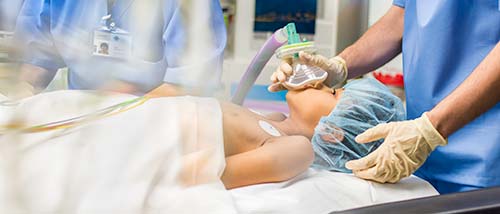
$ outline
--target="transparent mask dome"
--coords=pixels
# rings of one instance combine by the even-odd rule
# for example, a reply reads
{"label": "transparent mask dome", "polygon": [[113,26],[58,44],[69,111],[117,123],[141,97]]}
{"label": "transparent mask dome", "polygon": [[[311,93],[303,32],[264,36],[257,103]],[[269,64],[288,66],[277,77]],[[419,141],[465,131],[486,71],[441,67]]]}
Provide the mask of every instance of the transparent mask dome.
{"label": "transparent mask dome", "polygon": [[279,59],[290,59],[294,62],[292,63],[293,74],[287,78],[287,79],[283,84],[287,89],[292,90],[298,90],[303,89],[309,87],[313,87],[325,81],[329,73],[318,67],[304,64],[299,61],[298,56],[299,52],[315,53],[316,49],[313,42],[303,42],[294,44],[286,45],[280,48],[276,52],[276,54]]}
{"label": "transparent mask dome", "polygon": [[293,69],[293,74],[287,78],[284,84],[287,88],[294,89],[300,89],[305,88],[310,86],[314,87],[319,83],[321,83],[325,81],[328,75],[328,73],[322,69],[318,67],[299,63],[294,63],[292,67]]}

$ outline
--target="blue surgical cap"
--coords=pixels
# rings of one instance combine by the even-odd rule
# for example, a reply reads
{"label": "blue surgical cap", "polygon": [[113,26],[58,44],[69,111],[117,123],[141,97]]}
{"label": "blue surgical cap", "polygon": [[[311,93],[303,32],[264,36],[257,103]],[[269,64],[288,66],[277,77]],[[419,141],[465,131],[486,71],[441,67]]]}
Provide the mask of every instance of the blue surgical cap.
{"label": "blue surgical cap", "polygon": [[326,170],[344,172],[352,172],[345,167],[345,163],[351,160],[358,159],[367,155],[376,149],[383,141],[381,140],[365,144],[359,144],[354,141],[356,136],[373,127],[381,123],[404,120],[406,116],[404,107],[400,99],[391,93],[389,89],[375,79],[367,78],[366,79],[354,80],[345,85],[343,93],[336,106],[328,116],[321,118],[319,123],[316,127],[312,140],[313,148],[316,156],[312,167]]}

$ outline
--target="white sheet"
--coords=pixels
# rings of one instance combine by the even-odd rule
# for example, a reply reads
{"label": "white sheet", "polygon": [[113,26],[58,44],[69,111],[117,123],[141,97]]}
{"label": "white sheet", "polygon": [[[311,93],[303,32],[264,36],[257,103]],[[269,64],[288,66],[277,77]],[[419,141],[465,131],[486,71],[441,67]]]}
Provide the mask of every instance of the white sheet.
{"label": "white sheet", "polygon": [[[236,213],[232,199],[219,179],[225,164],[222,131],[222,117],[219,104],[214,99],[183,97],[152,100],[129,111],[68,129],[29,134],[17,134],[11,133],[0,136],[0,210],[12,213]],[[134,97],[121,95],[120,96],[104,97],[85,92],[66,91],[44,94],[25,100],[15,108],[16,114],[11,114],[12,107],[3,107],[1,113],[5,113],[2,123],[15,121],[19,123],[32,125],[56,121],[82,115]],[[191,186],[184,185],[190,182]]]}
{"label": "white sheet", "polygon": [[407,178],[396,184],[382,184],[367,181],[357,178],[350,174],[332,172],[309,169],[308,171],[288,181],[279,183],[269,184],[262,184],[230,190],[233,196],[239,213],[327,213],[334,211],[342,210],[371,205],[428,196],[437,195],[437,191],[428,183],[414,176]]}
{"label": "white sheet", "polygon": [[[101,120],[73,129],[34,134],[0,136],[0,210],[18,211],[22,213],[215,213],[323,213],[386,202],[433,195],[438,194],[429,184],[415,177],[405,179],[397,184],[380,184],[364,181],[347,174],[310,170],[287,182],[257,185],[226,191],[218,178],[224,167],[221,126],[220,110],[215,100],[184,97],[152,101],[131,111]],[[124,95],[105,98],[86,93],[72,91],[68,92],[56,92],[40,95],[21,104],[18,114],[26,123],[37,124],[82,115],[133,97]],[[209,157],[195,163],[198,170],[188,172],[197,184],[187,188],[179,184],[177,178],[183,167],[182,160],[190,160],[194,157]],[[11,121],[11,107],[1,106],[0,111],[0,125]],[[198,146],[205,149],[197,150]]]}

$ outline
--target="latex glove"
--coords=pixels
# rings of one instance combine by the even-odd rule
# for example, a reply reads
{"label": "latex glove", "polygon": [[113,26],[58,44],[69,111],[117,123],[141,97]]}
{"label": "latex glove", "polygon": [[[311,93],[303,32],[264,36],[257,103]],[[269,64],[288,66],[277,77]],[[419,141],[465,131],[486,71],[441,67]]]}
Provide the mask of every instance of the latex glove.
{"label": "latex glove", "polygon": [[[330,87],[337,88],[341,86],[346,81],[348,72],[345,60],[338,56],[329,59],[323,56],[319,55],[314,55],[304,52],[299,52],[299,60],[305,64],[319,67],[329,73],[325,84]],[[267,89],[271,92],[275,92],[286,89],[281,83],[286,82],[287,77],[293,74],[292,65],[291,67],[292,61],[288,59],[282,62],[282,63],[274,73],[271,77],[272,85]]]}
{"label": "latex glove", "polygon": [[376,181],[382,183],[395,183],[405,177],[409,176],[419,168],[425,161],[431,152],[438,146],[442,146],[447,145],[447,140],[442,137],[439,132],[435,129],[425,113],[421,117],[411,121],[393,122],[385,124],[380,124],[372,128],[357,136],[355,140],[359,143],[366,143],[385,138],[385,140],[376,150],[365,157],[357,160],[353,160],[346,163],[346,168],[351,169],[356,176],[364,179]]}

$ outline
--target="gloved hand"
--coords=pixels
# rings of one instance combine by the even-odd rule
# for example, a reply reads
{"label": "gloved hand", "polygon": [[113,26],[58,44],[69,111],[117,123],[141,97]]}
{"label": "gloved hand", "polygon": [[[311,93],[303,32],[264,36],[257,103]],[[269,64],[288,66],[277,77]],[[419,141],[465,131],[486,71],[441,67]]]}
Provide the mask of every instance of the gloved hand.
{"label": "gloved hand", "polygon": [[357,136],[355,140],[359,143],[366,143],[385,138],[385,141],[375,151],[363,158],[357,160],[353,160],[346,163],[346,168],[350,169],[358,177],[383,183],[395,183],[405,177],[409,176],[419,168],[425,161],[431,152],[438,146],[442,146],[447,145],[447,140],[442,137],[439,132],[435,129],[425,113],[421,117],[410,121],[393,122],[385,124],[380,124],[372,128]]}
{"label": "gloved hand", "polygon": [[[328,77],[325,83],[328,87],[338,88],[346,81],[348,72],[345,60],[339,56],[329,59],[323,56],[319,55],[314,55],[304,52],[299,52],[299,60],[305,64],[319,67],[324,70],[328,73]],[[275,92],[286,89],[281,83],[285,82],[288,76],[293,74],[291,63],[292,64],[291,60],[284,60],[278,68],[271,77],[271,80],[273,84],[269,86],[268,90],[271,92]]]}

